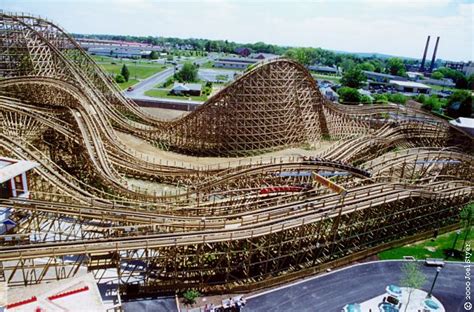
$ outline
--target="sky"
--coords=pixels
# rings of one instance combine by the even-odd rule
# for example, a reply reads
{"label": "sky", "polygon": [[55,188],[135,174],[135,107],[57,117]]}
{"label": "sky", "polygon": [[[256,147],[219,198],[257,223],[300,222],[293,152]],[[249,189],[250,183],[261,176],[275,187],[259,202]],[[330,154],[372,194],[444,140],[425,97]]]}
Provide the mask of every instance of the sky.
{"label": "sky", "polygon": [[446,60],[465,61],[474,60],[474,0],[296,0],[233,0],[94,0],[0,0],[0,9],[6,12],[26,12],[53,20],[69,32],[88,34],[112,34],[217,39],[248,43],[261,41],[286,46],[320,47],[326,49],[353,52],[370,52],[418,58],[422,57],[427,35],[431,35],[431,44],[428,53],[430,59],[433,51],[436,36],[441,36],[436,57]]}

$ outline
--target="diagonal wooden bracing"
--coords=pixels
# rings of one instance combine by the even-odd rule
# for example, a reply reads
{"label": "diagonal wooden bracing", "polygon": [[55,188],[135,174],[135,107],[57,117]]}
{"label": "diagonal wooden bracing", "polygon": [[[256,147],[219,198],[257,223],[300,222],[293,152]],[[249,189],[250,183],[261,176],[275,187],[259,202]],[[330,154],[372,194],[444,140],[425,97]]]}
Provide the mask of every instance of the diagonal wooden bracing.
{"label": "diagonal wooden bracing", "polygon": [[[246,291],[296,278],[367,256],[399,242],[422,238],[435,229],[448,230],[459,222],[459,210],[473,199],[474,163],[472,155],[473,140],[444,121],[425,112],[397,105],[351,107],[328,102],[321,95],[314,80],[304,67],[293,61],[282,59],[261,63],[211,98],[194,112],[178,120],[164,121],[147,115],[121,93],[118,88],[66,32],[50,21],[32,16],[0,13],[0,155],[37,161],[41,166],[30,175],[32,198],[26,200],[4,199],[0,204],[11,209],[11,218],[19,224],[5,236],[0,236],[0,278],[12,285],[23,285],[70,277],[86,267],[99,279],[112,271],[116,273],[125,294],[131,295],[182,290],[194,287],[210,292],[233,290]],[[124,132],[171,150],[198,156],[244,156],[290,147],[317,145],[322,140],[338,140],[327,149],[310,158],[297,156],[263,157],[258,162],[197,168],[153,162],[140,156],[120,140],[116,131]],[[128,176],[186,187],[182,193],[170,195],[140,193],[130,189],[123,176]],[[324,174],[349,191],[344,198],[314,182],[311,172]]]}

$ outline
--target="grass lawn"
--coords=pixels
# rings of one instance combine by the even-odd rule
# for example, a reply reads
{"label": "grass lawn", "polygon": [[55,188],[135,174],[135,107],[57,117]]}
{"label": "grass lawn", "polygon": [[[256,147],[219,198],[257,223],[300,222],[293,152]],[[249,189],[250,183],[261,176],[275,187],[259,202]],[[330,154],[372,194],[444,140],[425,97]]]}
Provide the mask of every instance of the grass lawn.
{"label": "grass lawn", "polygon": [[[434,90],[440,91],[442,90],[455,92],[454,91],[462,90],[470,92],[473,90],[465,89],[460,89],[449,87],[445,87],[437,85],[427,84],[429,86]],[[423,80],[419,81],[422,83],[423,83]]]}
{"label": "grass lawn", "polygon": [[330,75],[316,74],[312,73],[313,78],[317,79],[321,79],[331,81],[337,83],[339,83],[341,77],[334,76]]}
{"label": "grass lawn", "polygon": [[129,81],[127,82],[122,83],[118,83],[119,87],[123,90],[138,83],[139,81],[135,79],[129,79]]}
{"label": "grass lawn", "polygon": [[[147,65],[137,64],[139,65],[131,64],[127,64],[130,74],[130,79],[135,79],[135,77],[138,79],[144,79],[149,77],[153,75],[166,69],[166,66],[162,65]],[[123,64],[118,63],[116,64],[98,64],[107,72],[115,75],[120,73],[122,68]]]}
{"label": "grass lawn", "polygon": [[[380,260],[397,259],[403,259],[403,256],[412,256],[417,259],[434,258],[444,258],[445,256],[442,250],[451,249],[455,239],[456,231],[451,232],[440,235],[433,241],[431,239],[415,243],[410,244],[400,247],[387,250],[378,254]],[[465,233],[463,229],[457,240],[455,248],[461,251]],[[471,231],[466,241],[473,241],[474,237],[474,231]],[[447,260],[460,260],[456,259],[450,258]]]}
{"label": "grass lawn", "polygon": [[203,95],[199,96],[180,96],[170,95],[168,94],[170,90],[171,89],[164,89],[158,90],[156,89],[152,89],[145,92],[145,95],[153,97],[180,100],[186,100],[190,99],[196,101],[205,101],[207,100],[207,96]]}
{"label": "grass lawn", "polygon": [[103,56],[97,56],[93,55],[91,56],[102,69],[106,72],[114,76],[120,73],[122,68],[123,64],[126,64],[128,68],[130,73],[130,77],[128,82],[120,83],[118,84],[122,90],[127,88],[139,82],[139,80],[145,79],[153,75],[166,69],[167,67],[164,65],[155,63],[151,63],[147,60],[114,59],[114,58]]}

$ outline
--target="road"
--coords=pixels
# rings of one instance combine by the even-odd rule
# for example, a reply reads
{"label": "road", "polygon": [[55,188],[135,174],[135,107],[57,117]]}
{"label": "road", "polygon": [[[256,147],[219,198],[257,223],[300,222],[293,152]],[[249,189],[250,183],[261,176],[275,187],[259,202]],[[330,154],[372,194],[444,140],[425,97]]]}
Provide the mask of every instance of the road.
{"label": "road", "polygon": [[[340,312],[345,304],[365,301],[384,293],[386,285],[393,284],[398,284],[401,276],[400,268],[403,261],[381,261],[379,262],[372,262],[354,266],[305,281],[299,282],[256,297],[249,297],[246,310],[254,312],[279,311],[309,311],[313,312],[323,311],[327,312],[334,311]],[[447,311],[454,312],[464,311],[465,269],[461,263],[447,263],[439,275],[434,289],[433,295],[441,301]],[[424,291],[429,291],[436,271],[434,267],[422,266],[422,271],[426,274],[427,280],[423,287]]]}
{"label": "road", "polygon": [[225,76],[228,78],[224,80],[220,80],[223,82],[233,81],[234,77],[237,72],[232,70],[213,69],[203,68],[204,69],[199,69],[199,70],[198,74],[200,79],[207,81],[211,81],[213,82],[217,81],[217,76]]}
{"label": "road", "polygon": [[[148,96],[144,94],[147,90],[153,89],[157,85],[164,83],[168,78],[174,75],[175,71],[174,67],[170,67],[143,80],[133,86],[133,91],[128,91],[124,90],[124,95],[132,99],[137,99],[153,101],[158,101],[157,98]],[[198,104],[204,103],[200,101],[178,100],[170,99],[158,100],[162,101],[174,103],[181,103],[185,104],[189,103]],[[202,64],[208,61],[208,58],[202,58],[195,61],[193,63]],[[178,70],[182,67],[182,64],[177,64]]]}

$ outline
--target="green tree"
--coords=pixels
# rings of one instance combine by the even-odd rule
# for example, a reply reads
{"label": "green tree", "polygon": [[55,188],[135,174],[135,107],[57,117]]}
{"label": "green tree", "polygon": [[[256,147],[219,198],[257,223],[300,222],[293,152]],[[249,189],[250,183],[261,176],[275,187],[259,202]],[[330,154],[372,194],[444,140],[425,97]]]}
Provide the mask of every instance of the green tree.
{"label": "green tree", "polygon": [[449,96],[447,104],[448,106],[447,115],[453,118],[464,117],[468,117],[472,114],[473,98],[469,91],[462,90],[458,90]]}
{"label": "green tree", "polygon": [[439,71],[436,71],[431,74],[431,78],[434,79],[439,80],[444,78],[444,77],[443,73]]}
{"label": "green tree", "polygon": [[472,204],[469,204],[461,210],[460,215],[463,226],[464,235],[463,242],[462,251],[464,251],[466,242],[469,236],[472,226],[474,219],[474,203],[470,203]]}
{"label": "green tree", "polygon": [[371,72],[375,71],[376,67],[370,62],[365,62],[361,64],[360,63],[360,67],[362,70],[371,71]]}
{"label": "green tree", "polygon": [[464,89],[468,88],[469,83],[467,78],[466,77],[462,72],[452,69],[444,67],[441,67],[436,70],[436,72],[439,72],[443,74],[445,78],[448,78],[452,80],[456,84],[456,88]]}
{"label": "green tree", "polygon": [[340,66],[344,72],[349,70],[355,66],[355,62],[350,58],[347,58],[347,57],[343,59],[340,65]]}
{"label": "green tree", "polygon": [[361,95],[358,91],[358,90],[353,88],[347,87],[342,87],[336,92],[339,94],[340,98],[339,97],[339,102],[343,103],[352,104],[356,104],[361,102]]}
{"label": "green tree", "polygon": [[384,71],[384,67],[381,61],[376,59],[370,61],[370,63],[375,67],[374,72],[382,73]]}
{"label": "green tree", "polygon": [[129,81],[130,73],[126,65],[127,64],[123,64],[121,71],[121,74],[125,80],[126,81],[128,82]]}
{"label": "green tree", "polygon": [[313,64],[315,60],[315,56],[314,49],[310,48],[295,48],[288,50],[285,54],[285,56],[307,66]]}
{"label": "green tree", "polygon": [[387,68],[390,74],[400,76],[404,76],[406,73],[406,68],[401,58],[390,58],[387,63]]}
{"label": "green tree", "polygon": [[150,59],[158,59],[159,57],[159,55],[157,51],[152,51],[150,54]]}
{"label": "green tree", "polygon": [[468,85],[468,89],[473,90],[474,90],[474,74],[471,74],[467,79]]}
{"label": "green tree", "polygon": [[118,74],[115,76],[115,81],[118,83],[124,83],[126,81],[124,77],[122,76],[124,75]]}
{"label": "green tree", "polygon": [[355,66],[344,72],[343,76],[341,79],[341,84],[348,87],[353,88],[359,88],[363,86],[367,79],[365,75],[362,71],[359,66]]}
{"label": "green tree", "polygon": [[459,76],[455,83],[455,87],[459,89],[467,89],[468,87],[468,82],[467,78],[463,75],[461,76]]}
{"label": "green tree", "polygon": [[189,62],[186,62],[183,66],[180,71],[175,74],[175,77],[178,81],[183,82],[193,82],[197,81],[198,77],[198,67],[193,64]]}
{"label": "green tree", "polygon": [[415,289],[420,289],[424,285],[426,281],[426,277],[423,273],[420,268],[420,264],[415,261],[410,261],[404,263],[401,268],[402,274],[400,281],[401,286],[408,288],[408,292],[409,294],[407,302],[405,306],[405,312],[406,312],[408,307],[410,303],[411,295]]}

